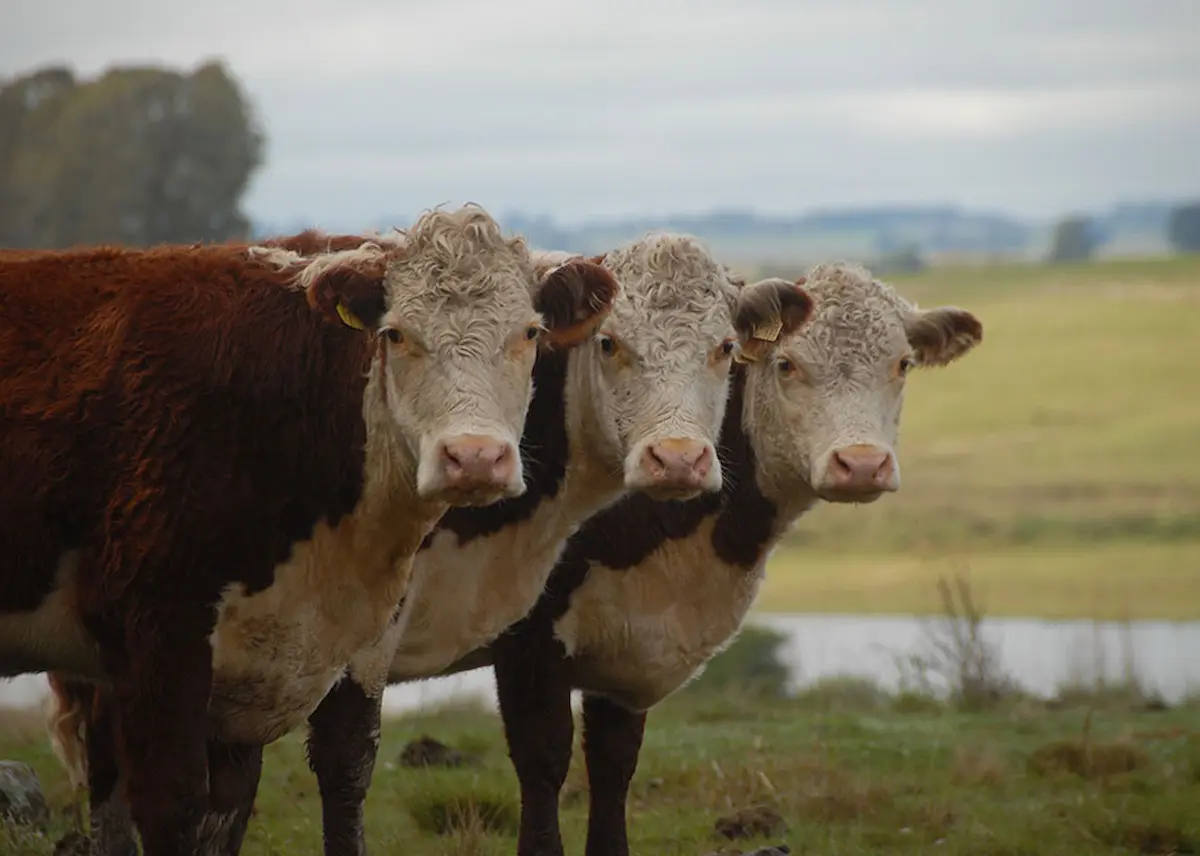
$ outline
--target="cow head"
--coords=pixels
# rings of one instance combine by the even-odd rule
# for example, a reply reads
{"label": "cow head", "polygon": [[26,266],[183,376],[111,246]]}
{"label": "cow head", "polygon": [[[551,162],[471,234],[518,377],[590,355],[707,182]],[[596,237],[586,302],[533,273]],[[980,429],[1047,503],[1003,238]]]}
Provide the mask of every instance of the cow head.
{"label": "cow head", "polygon": [[[870,502],[900,486],[900,471],[895,449],[906,381],[911,368],[945,365],[969,352],[982,338],[982,324],[969,312],[953,307],[919,310],[859,267],[841,264],[819,265],[797,284],[773,278],[747,286],[740,298],[737,319],[741,349],[738,359],[746,363],[747,426],[759,463],[760,479],[773,483],[782,496],[794,492],[797,480],[810,486],[819,498],[837,502]],[[814,303],[810,318],[801,294],[806,291]]]}
{"label": "cow head", "polygon": [[644,492],[657,499],[682,499],[721,488],[722,476],[716,446],[728,394],[730,362],[735,343],[732,316],[738,290],[725,271],[693,237],[655,233],[598,258],[622,285],[611,311],[574,356],[567,396],[579,404],[575,421],[589,455],[595,455],[606,470],[622,476],[625,489]]}
{"label": "cow head", "polygon": [[479,207],[469,206],[456,210],[427,212],[409,229],[358,246],[305,259],[298,282],[307,291],[310,302],[334,321],[373,339],[376,356],[372,363],[365,409],[369,436],[403,449],[416,466],[415,485],[419,497],[462,505],[482,505],[525,492],[518,442],[532,395],[532,369],[539,344],[565,348],[584,338],[606,312],[619,288],[611,274],[596,264],[580,261],[537,277],[529,250],[521,238],[505,238],[496,222]]}

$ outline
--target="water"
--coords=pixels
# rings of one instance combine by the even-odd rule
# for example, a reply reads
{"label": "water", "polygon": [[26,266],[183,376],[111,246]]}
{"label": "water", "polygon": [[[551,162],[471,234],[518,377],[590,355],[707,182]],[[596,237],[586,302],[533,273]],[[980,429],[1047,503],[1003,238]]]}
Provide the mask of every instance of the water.
{"label": "water", "polygon": [[[982,624],[982,637],[995,648],[1001,668],[1028,692],[1048,697],[1065,684],[1093,684],[1098,680],[1120,682],[1132,673],[1147,690],[1172,703],[1200,689],[1200,622],[1162,622],[1100,623],[1088,621],[1047,621],[1031,619],[988,619]],[[782,653],[791,668],[793,688],[801,688],[821,678],[843,675],[864,676],[891,690],[899,689],[905,673],[902,662],[908,655],[929,653],[929,633],[938,631],[938,620],[905,616],[807,615],[763,615],[754,615],[752,622],[779,630],[789,637]],[[475,698],[495,708],[496,698],[491,668],[389,688],[384,699],[385,712],[396,713],[456,699]],[[0,683],[0,707],[34,707],[45,697],[46,684],[43,676],[27,676]]]}

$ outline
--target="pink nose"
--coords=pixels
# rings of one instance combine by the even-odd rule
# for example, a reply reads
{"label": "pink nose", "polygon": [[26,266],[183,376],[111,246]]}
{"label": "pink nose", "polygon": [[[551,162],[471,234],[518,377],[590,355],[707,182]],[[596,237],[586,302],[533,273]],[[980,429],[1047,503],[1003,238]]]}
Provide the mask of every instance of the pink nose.
{"label": "pink nose", "polygon": [[821,488],[844,494],[872,494],[895,489],[895,462],[891,452],[872,445],[857,444],[833,451]]}
{"label": "pink nose", "polygon": [[654,485],[663,487],[693,489],[701,488],[712,469],[713,455],[709,444],[687,439],[671,438],[647,446],[641,457],[641,468],[649,474]]}
{"label": "pink nose", "polygon": [[513,477],[516,458],[511,444],[486,437],[475,435],[461,435],[444,442],[441,447],[439,459],[446,486],[461,490],[489,489],[506,486]]}

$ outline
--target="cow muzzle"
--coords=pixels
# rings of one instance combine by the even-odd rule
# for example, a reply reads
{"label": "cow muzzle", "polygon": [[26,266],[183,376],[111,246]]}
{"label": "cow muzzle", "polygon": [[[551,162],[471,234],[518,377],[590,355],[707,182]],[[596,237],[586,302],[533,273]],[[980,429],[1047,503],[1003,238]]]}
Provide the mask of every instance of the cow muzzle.
{"label": "cow muzzle", "polygon": [[626,467],[626,487],[632,490],[645,492],[654,499],[688,499],[706,491],[715,491],[721,487],[720,470],[712,443],[684,438],[668,438],[644,445],[632,458],[632,467]]}
{"label": "cow muzzle", "polygon": [[855,444],[833,450],[829,456],[822,476],[815,486],[817,494],[828,501],[862,503],[873,502],[886,492],[893,492],[899,489],[899,474],[894,455],[889,449],[869,444]]}
{"label": "cow muzzle", "polygon": [[431,476],[419,491],[423,498],[445,501],[453,505],[466,506],[488,505],[506,497],[514,497],[523,493],[525,489],[517,450],[512,442],[482,435],[464,434],[443,439],[437,443]]}

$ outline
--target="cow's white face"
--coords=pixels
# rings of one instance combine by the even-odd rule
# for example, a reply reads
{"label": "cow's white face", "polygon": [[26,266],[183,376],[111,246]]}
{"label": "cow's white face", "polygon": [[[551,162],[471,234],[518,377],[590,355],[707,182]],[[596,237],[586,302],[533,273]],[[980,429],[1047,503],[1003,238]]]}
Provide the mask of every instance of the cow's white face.
{"label": "cow's white face", "polygon": [[[797,481],[808,485],[824,500],[839,502],[870,502],[900,487],[900,472],[896,449],[906,379],[911,368],[944,365],[962,356],[982,340],[982,325],[971,313],[950,306],[921,311],[855,265],[829,264],[817,266],[799,284],[772,278],[746,288],[738,314],[747,370],[748,429],[763,476],[784,490]],[[787,309],[805,291],[812,299],[811,318]],[[777,337],[755,338],[752,330],[765,328]]]}
{"label": "cow's white face", "polygon": [[606,254],[601,261],[622,286],[610,313],[575,358],[592,394],[585,402],[589,453],[603,456],[609,469],[622,473],[625,487],[660,499],[685,498],[720,489],[723,475],[716,447],[728,395],[730,362],[735,343],[732,313],[738,289],[727,273],[693,237],[657,233]]}
{"label": "cow's white face", "polygon": [[539,342],[561,346],[579,340],[604,316],[618,288],[612,276],[598,265],[581,261],[538,278],[524,240],[504,238],[497,223],[478,207],[470,206],[451,212],[436,211],[423,215],[410,230],[352,249],[308,258],[298,280],[309,292],[310,300],[375,340],[368,392],[376,389],[375,403],[364,408],[371,442],[399,443],[409,454],[387,460],[415,460],[414,486],[419,497],[459,505],[484,505],[525,492],[519,441],[532,395],[532,370]]}

